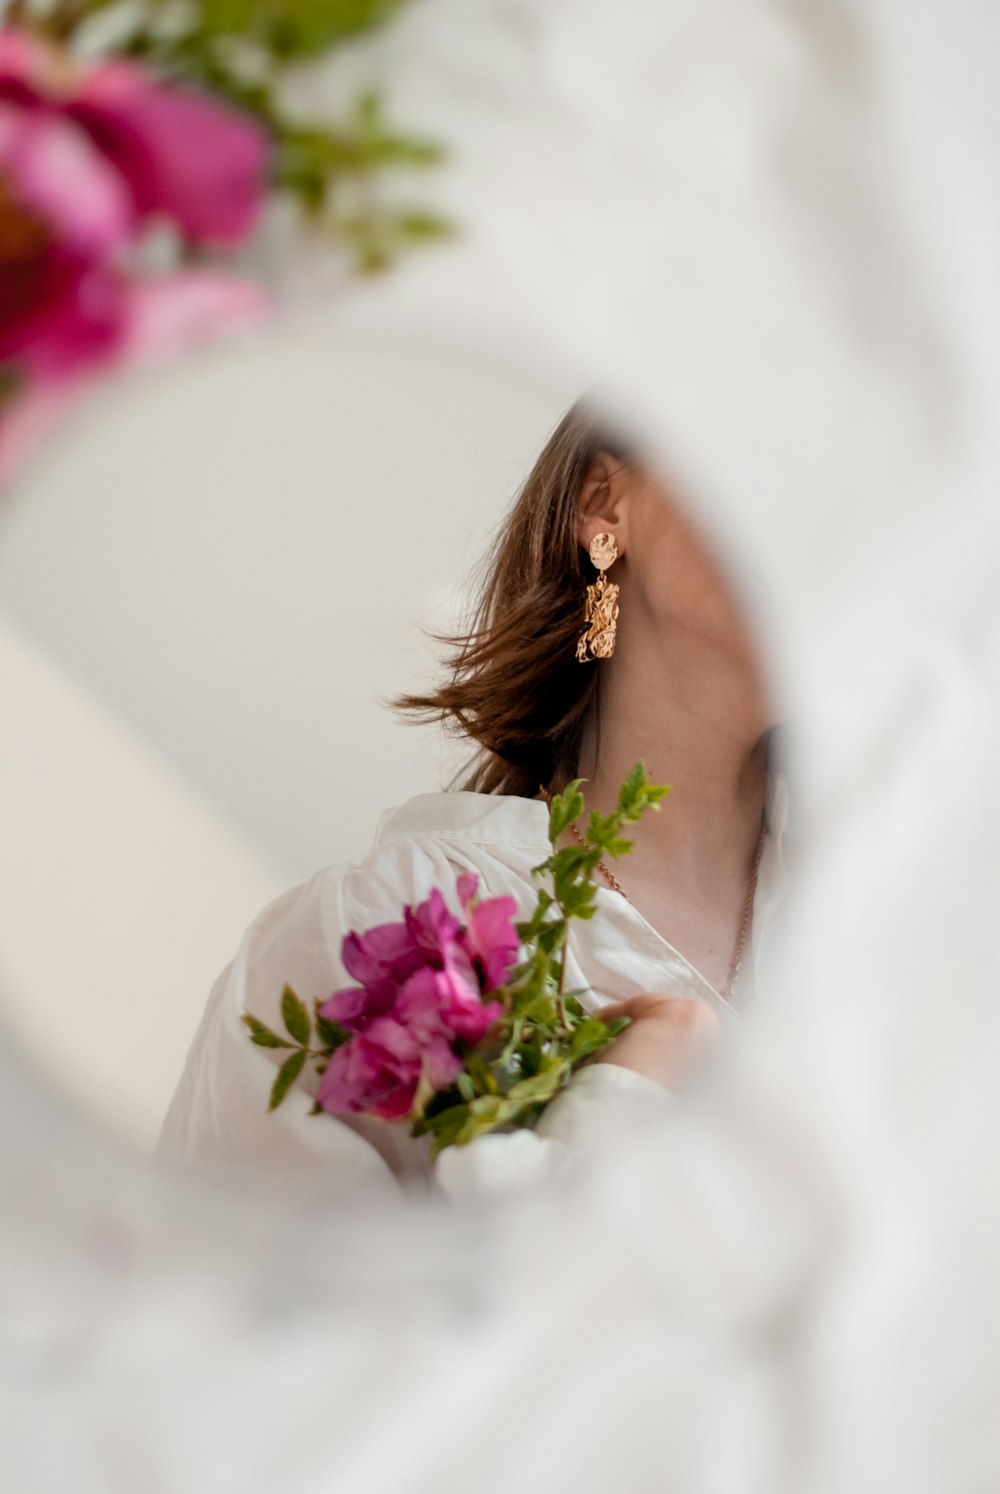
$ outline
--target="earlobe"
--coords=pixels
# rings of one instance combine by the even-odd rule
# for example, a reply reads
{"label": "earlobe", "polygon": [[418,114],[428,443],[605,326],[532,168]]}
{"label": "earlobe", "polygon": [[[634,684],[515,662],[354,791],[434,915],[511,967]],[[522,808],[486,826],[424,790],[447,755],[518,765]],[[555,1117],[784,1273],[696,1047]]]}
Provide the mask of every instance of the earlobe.
{"label": "earlobe", "polygon": [[578,540],[580,547],[588,553],[596,535],[603,533],[614,535],[619,555],[624,551],[625,494],[624,490],[625,470],[622,463],[613,459],[606,453],[600,452],[594,457],[581,488],[578,506],[579,515]]}

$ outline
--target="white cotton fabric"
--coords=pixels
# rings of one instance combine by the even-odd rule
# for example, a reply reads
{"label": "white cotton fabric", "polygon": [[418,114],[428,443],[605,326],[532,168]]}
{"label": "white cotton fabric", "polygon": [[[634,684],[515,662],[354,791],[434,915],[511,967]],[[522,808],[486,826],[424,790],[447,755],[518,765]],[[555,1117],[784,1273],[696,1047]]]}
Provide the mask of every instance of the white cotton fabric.
{"label": "white cotton fabric", "polygon": [[[280,1000],[287,981],[307,1003],[352,983],[339,958],[344,935],[401,918],[404,905],[421,901],[437,886],[456,910],[455,878],[470,871],[478,876],[480,896],[513,896],[520,918],[531,915],[539,884],[531,870],[549,855],[547,806],[539,800],[464,791],[421,794],[381,816],[372,849],[361,863],[323,868],[264,907],[248,927],[235,955],[216,980],[161,1132],[157,1154],[191,1162],[277,1172],[283,1182],[395,1190],[399,1183],[433,1186],[429,1138],[411,1139],[407,1126],[365,1117],[343,1119],[310,1114],[318,1080],[311,1068],[275,1113],[265,1109],[275,1067],[287,1053],[254,1046],[240,1017],[249,1012],[280,1032]],[[637,1119],[667,1100],[653,1081],[613,1065],[603,1064],[582,1070],[546,1114],[537,1134],[491,1136],[441,1154],[436,1182],[451,1194],[479,1192],[537,1176],[561,1150],[578,1148],[633,1104]],[[590,1009],[646,991],[705,1001],[731,1021],[735,1009],[622,895],[599,885],[595,918],[572,925],[567,965],[569,987],[586,991],[583,1001]],[[735,1003],[747,999],[768,926],[786,888],[787,782],[773,769],[766,785],[766,829],[754,902],[752,932]]]}

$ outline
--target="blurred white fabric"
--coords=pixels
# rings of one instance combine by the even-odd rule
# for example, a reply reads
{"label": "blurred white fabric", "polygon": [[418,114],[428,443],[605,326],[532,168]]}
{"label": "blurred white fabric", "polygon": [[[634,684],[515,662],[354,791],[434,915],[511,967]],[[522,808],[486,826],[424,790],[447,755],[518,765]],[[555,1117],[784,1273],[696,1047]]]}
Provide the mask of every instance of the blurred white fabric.
{"label": "blurred white fabric", "polygon": [[[465,1212],[306,1218],[182,1182],[153,1182],[80,1136],[17,1072],[6,1083],[4,1434],[13,1487],[47,1491],[374,1491],[545,1488],[741,1494],[981,1494],[999,1483],[1000,1321],[998,1171],[998,803],[1000,631],[997,562],[997,11],[979,4],[782,0],[751,6],[427,1],[396,31],[385,68],[438,110],[463,148],[454,186],[475,236],[451,261],[455,314],[483,301],[570,340],[646,409],[752,591],[781,691],[796,721],[804,830],[794,920],[741,1056],[656,1133],[598,1164],[576,1192]],[[386,315],[443,274],[428,262],[386,288]],[[422,306],[449,305],[441,283]]]}

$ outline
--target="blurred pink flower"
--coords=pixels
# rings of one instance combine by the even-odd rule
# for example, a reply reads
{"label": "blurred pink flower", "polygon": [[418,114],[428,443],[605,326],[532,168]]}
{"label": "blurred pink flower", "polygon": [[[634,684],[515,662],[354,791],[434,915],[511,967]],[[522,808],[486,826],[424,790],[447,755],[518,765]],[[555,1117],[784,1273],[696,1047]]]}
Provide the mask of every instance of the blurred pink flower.
{"label": "blurred pink flower", "polygon": [[126,193],[127,209],[134,223],[160,213],[173,220],[187,239],[230,246],[244,240],[256,225],[264,200],[269,147],[265,132],[254,119],[193,89],[158,80],[133,63],[112,59],[88,68],[76,66],[62,53],[14,29],[0,30],[0,99],[19,111],[46,114],[73,124],[115,172]]}
{"label": "blurred pink flower", "polygon": [[268,143],[257,123],[195,92],[157,81],[132,64],[115,61],[84,69],[53,48],[8,27],[0,31],[0,366],[15,377],[16,400],[8,400],[0,430],[0,477],[6,474],[31,434],[42,429],[66,403],[85,371],[177,347],[214,329],[264,312],[266,300],[257,288],[199,272],[155,278],[130,274],[128,259],[152,217],[168,218],[189,241],[230,245],[246,237],[256,224],[265,196]]}
{"label": "blurred pink flower", "polygon": [[334,1052],[320,1082],[317,1099],[321,1107],[334,1114],[366,1113],[388,1120],[398,1120],[410,1114],[422,1073],[434,1089],[443,1088],[454,1080],[463,1067],[462,1061],[445,1039],[438,1037],[423,1045],[413,1032],[393,1017],[382,1016],[375,1019],[367,1029]]}
{"label": "blurred pink flower", "polygon": [[34,114],[0,101],[0,362],[15,362],[24,377],[53,378],[109,353],[120,340],[123,317],[122,294],[124,280],[114,261],[117,253],[129,239],[131,218],[125,186],[86,138],[60,118]]}
{"label": "blurred pink flower", "polygon": [[476,901],[477,878],[464,876],[458,882],[459,898],[469,923],[465,927],[449,910],[440,891],[434,888],[423,903],[405,908],[403,922],[380,925],[363,934],[349,933],[342,943],[342,957],[346,970],[360,984],[334,992],[320,1007],[321,1015],[345,1028],[353,1036],[334,1052],[319,1087],[318,1104],[335,1114],[368,1112],[391,1120],[409,1114],[420,1082],[436,1090],[452,1082],[464,1065],[457,1045],[478,1043],[502,1014],[501,1002],[483,1000],[502,983],[516,959],[519,943],[512,919],[517,908],[512,897]]}

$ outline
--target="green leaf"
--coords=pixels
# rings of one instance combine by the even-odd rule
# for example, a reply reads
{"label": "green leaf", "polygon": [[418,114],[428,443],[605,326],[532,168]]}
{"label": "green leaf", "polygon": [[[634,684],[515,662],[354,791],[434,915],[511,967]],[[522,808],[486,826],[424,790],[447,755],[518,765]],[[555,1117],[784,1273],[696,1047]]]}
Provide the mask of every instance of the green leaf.
{"label": "green leaf", "polygon": [[596,897],[597,887],[593,882],[571,883],[562,894],[561,902],[567,917],[586,917],[591,916],[593,910],[592,906]]}
{"label": "green leaf", "polygon": [[356,34],[385,23],[406,0],[201,0],[199,15],[202,31],[207,35],[240,35],[264,45],[277,57],[290,59],[310,56],[327,50]]}
{"label": "green leaf", "polygon": [[556,887],[556,896],[558,901],[558,886],[561,881],[595,865],[598,858],[598,852],[587,846],[574,845],[560,850],[552,857],[550,868]]}
{"label": "green leaf", "polygon": [[477,1093],[484,1094],[497,1093],[497,1087],[496,1080],[490,1069],[479,1054],[473,1052],[468,1055],[466,1062],[467,1073]]}
{"label": "green leaf", "polygon": [[647,781],[645,764],[641,761],[635,764],[626,777],[619,790],[618,805],[623,812],[628,813],[635,805]]}
{"label": "green leaf", "polygon": [[409,245],[434,242],[448,239],[454,235],[454,225],[442,215],[435,214],[431,212],[410,209],[394,213],[389,220],[392,236],[399,245]]}
{"label": "green leaf", "polygon": [[618,800],[619,812],[629,821],[636,821],[647,808],[655,807],[670,790],[670,785],[651,785],[648,781],[644,762],[639,762],[634,766],[621,787]]}
{"label": "green leaf", "polygon": [[553,797],[550,813],[549,828],[549,839],[554,846],[571,823],[578,819],[585,807],[583,795],[579,791],[579,783],[583,781],[578,779],[569,784],[563,793]]}
{"label": "green leaf", "polygon": [[540,1023],[545,1024],[554,1022],[557,1015],[555,1005],[551,995],[543,989],[530,994],[530,998],[525,999],[518,1012],[519,1018],[534,1025]]}
{"label": "green leaf", "polygon": [[477,1094],[476,1087],[471,1077],[468,1073],[463,1071],[458,1076],[456,1082],[459,1090],[465,1100],[470,1102],[476,1098]]}
{"label": "green leaf", "polygon": [[575,1067],[589,1057],[605,1048],[612,1040],[615,1035],[612,1025],[595,1016],[590,1016],[577,1027],[570,1038],[569,1049],[572,1063]]}
{"label": "green leaf", "polygon": [[435,1153],[444,1147],[453,1143],[466,1123],[471,1112],[470,1103],[461,1103],[450,1107],[433,1115],[427,1113],[412,1127],[412,1135],[431,1133],[435,1139]]}
{"label": "green leaf", "polygon": [[307,1009],[292,987],[286,983],[283,992],[281,1006],[282,1017],[288,1033],[301,1045],[307,1046],[310,1040],[311,1030],[310,1018]]}
{"label": "green leaf", "polygon": [[[546,889],[542,888],[538,890],[536,907],[530,920],[517,923],[515,927],[521,942],[525,943],[534,938],[537,931],[549,922],[548,914],[554,903],[552,896]],[[533,868],[533,872],[538,872],[539,868]]]}
{"label": "green leaf", "polygon": [[293,1045],[282,1039],[257,1018],[248,1012],[241,1015],[241,1020],[250,1030],[252,1041],[259,1046],[273,1048],[291,1048]]}
{"label": "green leaf", "polygon": [[537,947],[546,954],[551,956],[561,949],[566,937],[567,927],[564,921],[553,921],[541,928],[536,936]]}
{"label": "green leaf", "polygon": [[478,1136],[489,1132],[509,1122],[517,1112],[518,1106],[499,1096],[481,1096],[464,1107],[465,1114],[461,1121],[451,1119],[451,1112],[444,1112],[448,1119],[447,1123],[439,1128],[436,1135],[435,1154],[448,1145],[467,1144]]}
{"label": "green leaf", "polygon": [[324,1045],[332,1049],[338,1048],[350,1039],[351,1034],[337,1023],[323,1017],[316,1009],[315,1014],[315,1023],[317,1035]]}
{"label": "green leaf", "polygon": [[304,1065],[307,1055],[304,1049],[300,1049],[283,1062],[278,1072],[271,1091],[268,1110],[273,1111],[281,1104],[289,1090],[299,1076]]}
{"label": "green leaf", "polygon": [[520,1106],[529,1103],[546,1101],[553,1097],[561,1086],[568,1074],[569,1066],[565,1061],[559,1061],[536,1075],[518,1082],[509,1091],[507,1098]]}

